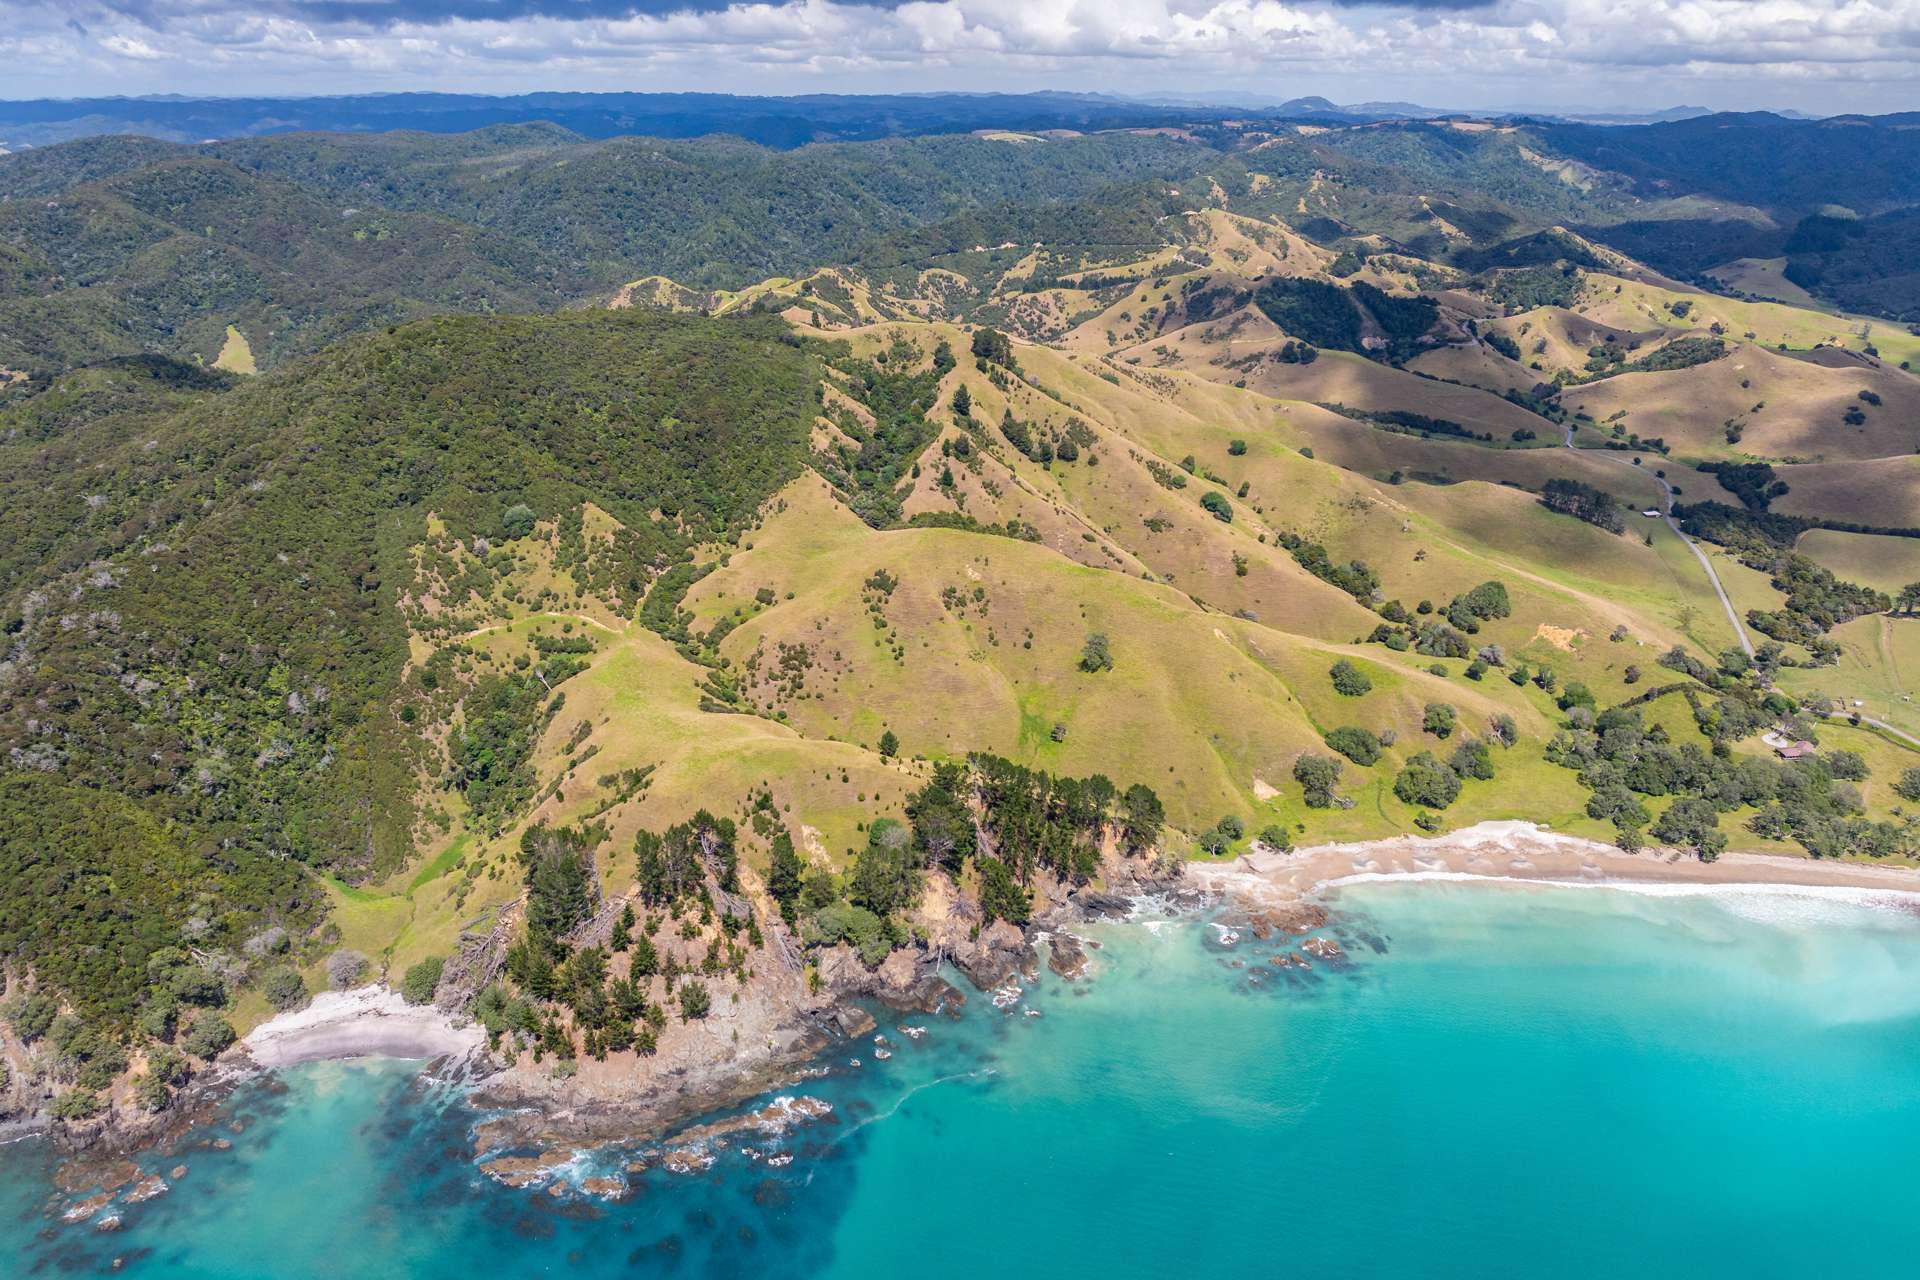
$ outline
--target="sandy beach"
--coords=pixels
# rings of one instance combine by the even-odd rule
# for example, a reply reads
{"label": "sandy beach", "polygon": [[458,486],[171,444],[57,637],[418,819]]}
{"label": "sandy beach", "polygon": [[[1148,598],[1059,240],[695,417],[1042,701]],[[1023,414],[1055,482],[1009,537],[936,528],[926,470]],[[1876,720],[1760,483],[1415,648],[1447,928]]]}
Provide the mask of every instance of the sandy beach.
{"label": "sandy beach", "polygon": [[1652,849],[1629,855],[1608,844],[1558,833],[1522,820],[1483,823],[1434,837],[1403,837],[1380,841],[1312,846],[1285,852],[1256,852],[1225,863],[1190,863],[1186,875],[1195,886],[1257,902],[1296,902],[1358,876],[1462,876],[1549,882],[1810,886],[1920,895],[1920,870],[1731,851],[1710,864],[1681,851]]}
{"label": "sandy beach", "polygon": [[381,986],[366,986],[347,992],[323,992],[304,1008],[279,1015],[255,1028],[242,1041],[253,1061],[264,1067],[280,1067],[308,1061],[362,1057],[425,1059],[472,1052],[484,1046],[486,1036],[476,1023],[459,1024],[434,1006],[409,1006],[398,993]]}

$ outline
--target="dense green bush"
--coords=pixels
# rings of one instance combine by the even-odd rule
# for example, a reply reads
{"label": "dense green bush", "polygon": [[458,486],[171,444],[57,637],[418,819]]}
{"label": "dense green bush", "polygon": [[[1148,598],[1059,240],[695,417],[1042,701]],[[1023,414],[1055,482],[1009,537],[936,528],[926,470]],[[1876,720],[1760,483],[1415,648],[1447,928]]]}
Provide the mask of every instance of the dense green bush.
{"label": "dense green bush", "polygon": [[1343,726],[1330,731],[1325,738],[1326,744],[1357,765],[1370,766],[1381,757],[1381,745],[1378,737],[1366,729],[1353,726]]}
{"label": "dense green bush", "polygon": [[401,993],[405,1002],[411,1005],[424,1005],[432,1002],[444,970],[445,958],[431,957],[414,964],[405,972],[401,987]]}
{"label": "dense green bush", "polygon": [[1335,690],[1343,696],[1358,697],[1370,692],[1373,686],[1371,680],[1350,660],[1343,658],[1336,661],[1329,670],[1330,679]]}

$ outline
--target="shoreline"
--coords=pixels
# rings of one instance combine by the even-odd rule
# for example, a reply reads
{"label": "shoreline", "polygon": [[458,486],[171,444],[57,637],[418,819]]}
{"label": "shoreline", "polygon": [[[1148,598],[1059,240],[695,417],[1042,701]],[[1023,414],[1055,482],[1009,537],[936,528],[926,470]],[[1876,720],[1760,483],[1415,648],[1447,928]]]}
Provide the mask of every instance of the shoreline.
{"label": "shoreline", "polygon": [[1424,881],[1551,884],[1629,889],[1638,886],[1692,886],[1706,892],[1743,887],[1781,891],[1797,889],[1834,890],[1901,896],[1920,909],[1920,869],[1827,861],[1748,852],[1730,852],[1709,863],[1681,851],[1653,847],[1632,855],[1600,842],[1553,831],[1529,821],[1490,821],[1432,837],[1402,836],[1383,840],[1310,846],[1286,852],[1259,851],[1222,863],[1189,863],[1188,882],[1204,890],[1265,905],[1294,905],[1318,898],[1344,884]]}
{"label": "shoreline", "polygon": [[373,1057],[425,1060],[472,1055],[484,1049],[486,1038],[478,1024],[468,1019],[456,1019],[432,1005],[409,1006],[398,993],[375,984],[346,991],[322,992],[300,1009],[278,1015],[254,1028],[239,1042],[257,1067],[278,1068],[306,1062]]}
{"label": "shoreline", "polygon": [[[300,1064],[381,1057],[420,1063],[423,1070],[473,1086],[475,1161],[497,1160],[508,1173],[530,1162],[529,1184],[549,1185],[548,1169],[591,1149],[668,1140],[682,1128],[805,1077],[824,1052],[873,1030],[873,1019],[850,998],[925,1012],[948,999],[967,1000],[940,976],[941,959],[912,949],[896,952],[878,972],[829,964],[832,992],[788,1006],[777,999],[782,983],[725,1012],[719,1025],[741,1018],[755,1033],[751,1050],[703,1023],[699,1039],[635,1072],[600,1063],[580,1078],[564,1079],[491,1057],[480,1025],[431,1005],[413,1006],[382,984],[322,993],[300,1009],[277,1015],[247,1033],[218,1072],[191,1089],[191,1103],[156,1125],[94,1131],[71,1155],[77,1168],[122,1169],[136,1149],[170,1150],[211,1119],[212,1110],[239,1081]],[[1627,854],[1612,846],[1514,820],[1484,823],[1440,835],[1312,846],[1284,852],[1261,849],[1224,863],[1186,862],[1175,880],[1129,882],[1130,864],[1109,863],[1105,888],[1055,886],[1025,932],[1000,924],[969,957],[945,956],[980,992],[994,990],[1012,973],[1036,977],[1043,962],[1071,981],[1081,977],[1087,956],[1078,945],[1061,949],[1076,924],[1127,919],[1146,900],[1184,911],[1229,907],[1250,913],[1257,936],[1264,927],[1303,936],[1323,928],[1343,886],[1397,881],[1712,893],[1740,890],[1871,897],[1920,917],[1920,869],[1828,862],[1752,853],[1730,853],[1710,864],[1671,848]],[[1316,960],[1332,957],[1303,944],[1301,950]]]}
{"label": "shoreline", "polygon": [[[1707,891],[1727,888],[1852,890],[1912,897],[1920,910],[1920,870],[1732,851],[1710,864],[1676,850],[1652,848],[1633,855],[1594,840],[1567,835],[1524,820],[1489,821],[1432,837],[1414,836],[1310,846],[1285,852],[1257,851],[1223,863],[1189,862],[1183,868],[1186,887],[1225,898],[1250,899],[1260,905],[1299,905],[1346,885],[1397,881],[1524,883],[1598,887],[1694,886]],[[372,984],[344,992],[323,992],[301,1009],[278,1015],[250,1031],[240,1043],[255,1066],[270,1069],[314,1061],[383,1057],[425,1061],[449,1057],[473,1057],[485,1049],[485,1036],[477,1024],[430,1006],[409,1006],[392,990]],[[823,1047],[816,1044],[783,1056],[801,1060]],[[1037,918],[1028,936],[1049,932],[1049,921]]]}

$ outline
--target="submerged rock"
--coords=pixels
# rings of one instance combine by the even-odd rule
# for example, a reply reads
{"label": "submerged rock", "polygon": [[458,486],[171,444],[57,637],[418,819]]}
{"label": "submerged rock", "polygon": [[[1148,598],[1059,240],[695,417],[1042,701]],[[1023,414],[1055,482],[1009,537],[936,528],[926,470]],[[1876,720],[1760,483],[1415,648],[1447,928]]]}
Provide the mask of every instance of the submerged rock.
{"label": "submerged rock", "polygon": [[543,1180],[554,1169],[567,1163],[572,1157],[572,1152],[553,1150],[529,1157],[501,1157],[482,1163],[479,1167],[483,1173],[506,1186],[514,1188],[524,1188]]}
{"label": "submerged rock", "polygon": [[61,1215],[62,1221],[69,1223],[81,1222],[91,1218],[113,1200],[113,1191],[105,1191],[75,1203],[67,1208]]}
{"label": "submerged rock", "polygon": [[685,1148],[668,1150],[663,1157],[662,1166],[670,1172],[678,1174],[690,1174],[704,1172],[714,1164],[716,1157],[711,1153],[704,1150]]}
{"label": "submerged rock", "polygon": [[715,1121],[689,1129],[676,1136],[675,1141],[689,1147],[705,1144],[721,1137],[749,1130],[776,1136],[796,1126],[828,1118],[834,1113],[831,1105],[821,1098],[803,1095],[777,1097],[765,1106],[753,1111]]}
{"label": "submerged rock", "polygon": [[128,1204],[141,1203],[167,1193],[170,1189],[169,1184],[158,1175],[151,1175],[140,1180],[125,1197]]}
{"label": "submerged rock", "polygon": [[1333,961],[1344,959],[1345,953],[1338,943],[1327,937],[1313,937],[1301,943],[1301,950],[1318,959]]}

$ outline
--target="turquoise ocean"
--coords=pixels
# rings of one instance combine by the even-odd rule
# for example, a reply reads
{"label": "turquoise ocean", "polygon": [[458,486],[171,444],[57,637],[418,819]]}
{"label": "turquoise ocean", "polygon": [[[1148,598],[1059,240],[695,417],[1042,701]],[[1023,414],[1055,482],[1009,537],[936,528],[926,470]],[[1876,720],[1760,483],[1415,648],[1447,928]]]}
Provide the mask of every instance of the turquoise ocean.
{"label": "turquoise ocean", "polygon": [[699,1173],[646,1172],[622,1202],[502,1187],[478,1174],[471,1149],[475,1115],[455,1092],[418,1083],[416,1063],[315,1063],[245,1087],[226,1106],[232,1149],[184,1151],[188,1171],[164,1197],[124,1208],[118,1233],[56,1223],[47,1150],[32,1140],[0,1149],[0,1271],[10,1277],[112,1274],[166,1278],[576,1276],[959,1278],[1024,1276],[1603,1277],[1913,1276],[1920,1261],[1920,916],[1859,895],[1544,887],[1405,881],[1345,886],[1330,899],[1350,963],[1301,973],[1266,963],[1288,941],[1236,936],[1205,916],[1167,914],[1091,928],[1093,979],[1074,985],[1047,975],[1007,1011],[976,994],[957,1016],[881,1016],[889,1058],[867,1041],[834,1050],[815,1077],[783,1091],[830,1101],[834,1117],[779,1134],[745,1133]]}

